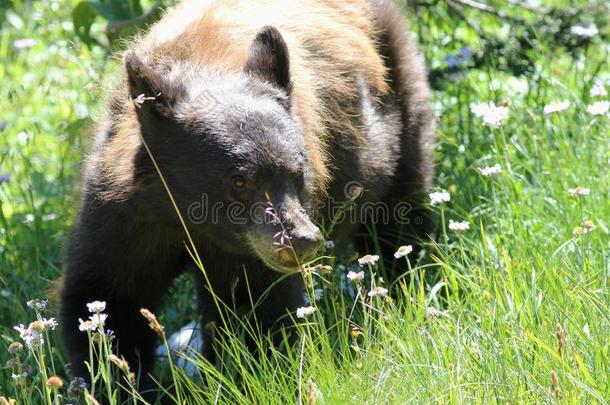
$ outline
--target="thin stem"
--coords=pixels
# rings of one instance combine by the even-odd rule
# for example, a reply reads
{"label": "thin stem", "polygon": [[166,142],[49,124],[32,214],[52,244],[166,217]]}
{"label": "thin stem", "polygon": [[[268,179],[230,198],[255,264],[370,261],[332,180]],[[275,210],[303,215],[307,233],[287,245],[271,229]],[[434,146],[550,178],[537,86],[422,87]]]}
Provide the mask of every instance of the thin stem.
{"label": "thin stem", "polygon": [[[103,365],[103,377],[106,387],[106,393],[108,397],[108,401],[112,402],[113,393],[112,392],[112,375],[109,357],[110,352],[105,332],[103,325],[100,324],[99,331],[98,331],[100,338],[100,364],[104,364]],[[104,359],[102,363],[101,358]]]}
{"label": "thin stem", "polygon": [[446,229],[445,216],[444,212],[444,208],[445,207],[441,206],[441,222],[442,226],[443,240],[446,247],[448,244],[448,238]]}
{"label": "thin stem", "polygon": [[95,374],[93,368],[94,363],[93,360],[93,344],[91,332],[88,329],[87,333],[89,346],[89,367],[88,365],[90,376],[90,381],[91,385],[90,390],[91,395],[95,396]]}
{"label": "thin stem", "polygon": [[45,395],[46,403],[49,405],[53,405],[50,391],[47,385],[48,376],[45,362],[44,357],[44,346],[40,345],[38,348],[38,355],[37,361],[39,368],[41,372],[42,386]]}
{"label": "thin stem", "polygon": [[224,327],[228,329],[229,325],[225,318],[219,298],[215,293],[207,273],[205,270],[197,249],[189,231],[185,221],[181,213],[170,189],[146,141],[140,131],[137,132],[151,160],[175,211],[188,240],[188,244],[185,244],[188,251],[203,275],[219,315]]}
{"label": "thin stem", "polygon": [[163,332],[162,337],[164,346],[168,357],[168,361],[173,382],[175,387],[177,400],[176,403],[181,405],[185,403],[182,399],[181,387],[178,381],[177,372],[176,372],[172,357],[172,353],[166,338],[165,334]]}
{"label": "thin stem", "polygon": [[298,403],[302,405],[302,380],[303,372],[304,356],[305,342],[306,334],[304,334],[302,338],[299,367],[299,371],[298,398]]}

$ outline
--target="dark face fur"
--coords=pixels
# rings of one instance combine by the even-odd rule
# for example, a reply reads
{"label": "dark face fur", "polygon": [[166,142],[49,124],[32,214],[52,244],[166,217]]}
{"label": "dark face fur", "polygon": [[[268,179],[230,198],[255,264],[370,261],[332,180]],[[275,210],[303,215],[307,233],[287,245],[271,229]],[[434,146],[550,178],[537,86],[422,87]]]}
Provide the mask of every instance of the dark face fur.
{"label": "dark face fur", "polygon": [[232,252],[257,256],[273,269],[285,272],[298,270],[298,265],[311,258],[323,241],[321,232],[313,223],[305,209],[313,191],[313,176],[303,139],[291,114],[291,90],[287,48],[280,34],[275,28],[267,27],[260,32],[253,43],[242,73],[204,72],[199,66],[175,64],[164,74],[156,72],[132,52],[126,55],[125,60],[131,96],[135,101],[142,134],[163,171],[171,190],[181,207],[186,207],[190,228]]}

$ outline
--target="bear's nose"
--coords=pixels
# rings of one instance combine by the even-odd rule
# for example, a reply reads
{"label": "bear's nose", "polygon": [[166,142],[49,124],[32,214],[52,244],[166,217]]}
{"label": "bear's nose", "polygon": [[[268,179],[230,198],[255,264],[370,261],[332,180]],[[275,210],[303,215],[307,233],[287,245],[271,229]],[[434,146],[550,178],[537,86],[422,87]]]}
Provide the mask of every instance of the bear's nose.
{"label": "bear's nose", "polygon": [[320,230],[315,226],[313,226],[304,232],[301,232],[293,235],[291,240],[293,248],[299,261],[310,258],[316,253],[324,242],[324,238]]}
{"label": "bear's nose", "polygon": [[317,227],[313,226],[310,230],[293,233],[290,240],[290,245],[292,249],[281,249],[279,256],[280,262],[283,266],[290,267],[295,267],[299,264],[303,264],[303,261],[311,258],[316,253],[323,243],[324,239],[321,232]]}

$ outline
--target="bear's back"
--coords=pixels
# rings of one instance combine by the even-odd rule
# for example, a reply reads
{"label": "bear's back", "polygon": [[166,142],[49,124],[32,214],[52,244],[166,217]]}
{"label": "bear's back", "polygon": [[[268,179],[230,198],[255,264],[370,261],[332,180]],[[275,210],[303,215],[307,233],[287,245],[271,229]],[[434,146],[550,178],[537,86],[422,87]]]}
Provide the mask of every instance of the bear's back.
{"label": "bear's back", "polygon": [[[270,25],[279,29],[289,48],[292,72],[296,80],[301,80],[301,70],[307,67],[309,71],[314,72],[317,82],[323,83],[325,79],[336,82],[341,80],[341,76],[356,71],[364,76],[375,89],[382,91],[386,89],[384,64],[377,47],[377,30],[372,19],[372,4],[367,0],[259,0],[185,0],[152,28],[149,33],[136,43],[135,47],[144,53],[154,54],[154,59],[168,58],[187,60],[207,66],[239,71],[243,66],[252,40],[262,27]],[[354,87],[350,85],[343,91],[349,91]]]}
{"label": "bear's back", "polygon": [[[357,139],[362,135],[358,107],[361,88],[358,83],[367,83],[374,98],[388,93],[387,70],[378,48],[378,29],[375,25],[372,1],[364,0],[217,0],[186,0],[170,11],[143,36],[135,40],[130,47],[155,70],[169,74],[177,64],[195,64],[214,72],[241,73],[253,40],[262,27],[272,25],[280,31],[288,47],[292,85],[291,98],[297,122],[308,149],[319,188],[324,190],[330,179],[329,167],[332,163],[329,137],[338,135]],[[139,146],[138,137],[132,132],[136,126],[133,108],[126,102],[124,82],[114,93],[109,103],[111,125],[116,131],[111,140],[105,137],[101,143],[110,143],[103,154],[111,154],[112,158],[102,157],[102,161],[130,160]],[[109,173],[109,178],[117,178],[116,171],[125,172],[111,166],[102,171]]]}

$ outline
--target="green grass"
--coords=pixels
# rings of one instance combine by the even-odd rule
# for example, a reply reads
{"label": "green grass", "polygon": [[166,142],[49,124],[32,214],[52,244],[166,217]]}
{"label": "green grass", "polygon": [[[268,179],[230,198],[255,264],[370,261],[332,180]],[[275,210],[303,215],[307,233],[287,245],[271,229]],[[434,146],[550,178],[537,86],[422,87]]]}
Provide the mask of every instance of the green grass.
{"label": "green grass", "polygon": [[[173,378],[190,403],[295,403],[389,403],[610,403],[610,144],[608,115],[592,116],[585,108],[594,101],[588,93],[595,80],[610,86],[609,45],[598,37],[580,56],[554,52],[541,43],[532,78],[514,78],[491,67],[466,73],[435,92],[435,109],[439,118],[437,187],[451,192],[451,201],[441,207],[445,220],[469,220],[471,229],[461,234],[447,230],[431,258],[411,274],[435,274],[422,284],[416,280],[393,291],[391,300],[376,298],[370,308],[346,295],[339,276],[347,271],[334,262],[335,272],[323,279],[315,277],[324,292],[310,323],[300,326],[300,340],[294,348],[253,359],[243,347],[239,334],[224,342],[225,364],[217,370],[199,359],[195,361],[207,374],[205,381],[179,375]],[[41,353],[20,352],[20,360],[31,367],[24,383],[16,383],[11,376],[15,369],[4,365],[11,357],[6,348],[20,337],[12,325],[31,322],[36,316],[25,304],[26,300],[48,296],[49,284],[61,274],[61,245],[76,215],[80,161],[90,142],[90,117],[96,117],[116,66],[99,48],[88,49],[77,42],[71,28],[70,6],[60,2],[15,3],[0,14],[0,121],[7,125],[0,135],[0,175],[10,175],[0,187],[0,395],[17,397],[21,403],[46,403],[41,374]],[[479,44],[471,31],[444,15],[422,15],[414,29],[419,35],[430,66],[440,66],[447,52],[465,43],[476,49]],[[196,315],[192,281],[184,276],[173,288],[171,304],[159,318],[171,332]],[[471,103],[507,101],[511,116],[497,128],[487,127],[469,111]],[[51,348],[43,350],[45,372],[70,380],[55,332],[50,332]],[[554,100],[568,100],[572,104],[566,111],[544,116],[543,106]],[[477,168],[500,163],[503,172],[490,178],[482,176]],[[572,235],[585,219],[597,226],[589,235]],[[17,49],[12,41],[26,37],[38,40],[32,48]],[[591,188],[590,196],[575,198],[567,190],[576,186]],[[486,23],[492,30],[497,22],[485,17]],[[65,386],[59,392],[67,404]],[[52,307],[44,316],[54,316]]]}

